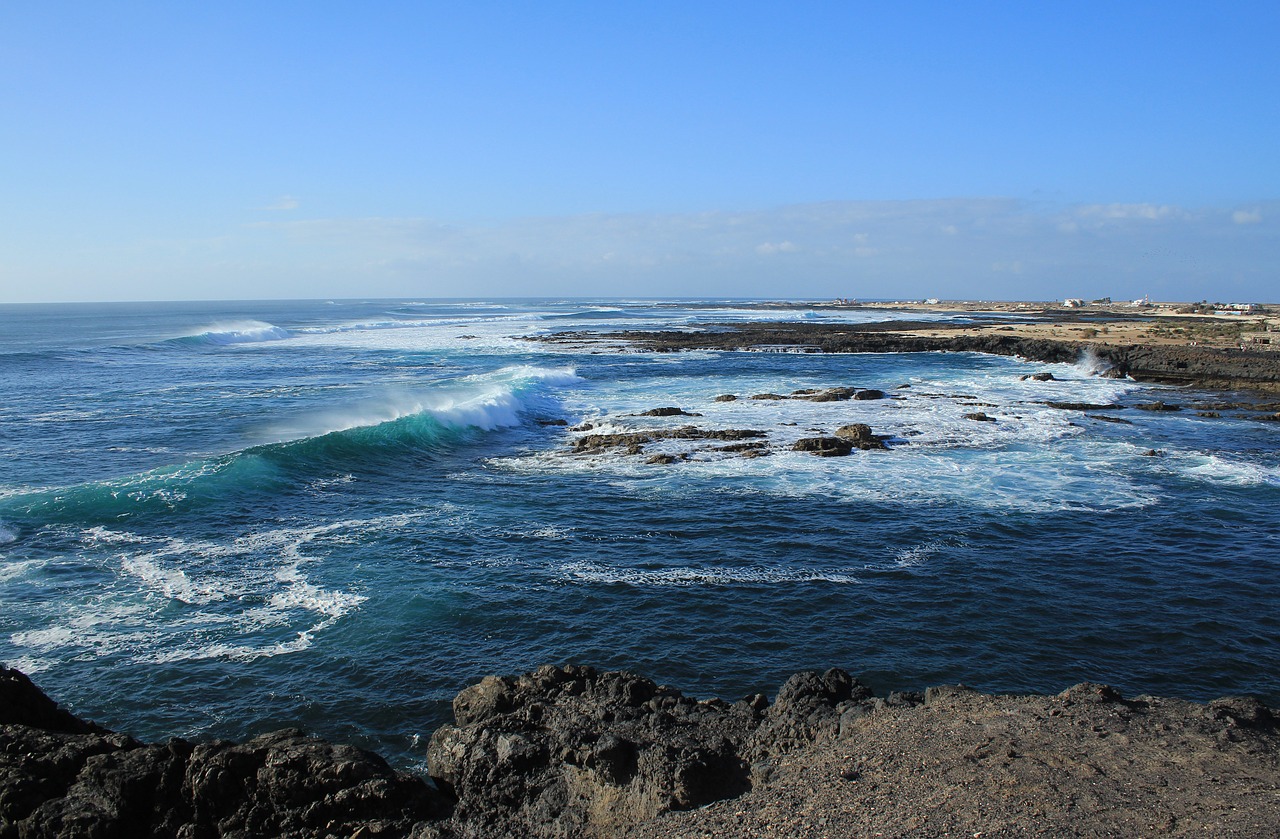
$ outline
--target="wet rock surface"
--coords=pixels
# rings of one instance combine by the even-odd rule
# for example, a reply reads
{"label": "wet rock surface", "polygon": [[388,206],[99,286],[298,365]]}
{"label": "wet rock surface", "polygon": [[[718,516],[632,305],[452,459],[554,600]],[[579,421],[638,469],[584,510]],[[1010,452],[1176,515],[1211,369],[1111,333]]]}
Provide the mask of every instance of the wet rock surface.
{"label": "wet rock surface", "polygon": [[957,836],[1140,836],[1157,835],[1272,836],[1280,806],[1280,737],[1276,712],[1251,697],[1230,697],[1203,704],[1149,697],[1125,698],[1107,686],[1084,683],[1055,696],[991,696],[957,685],[879,697],[844,670],[802,671],[785,680],[772,703],[760,693],[736,701],[698,700],[634,674],[569,665],[515,676],[490,676],[457,694],[453,721],[432,736],[427,760],[438,787],[393,771],[374,754],[284,730],[241,742],[143,744],[63,713],[18,671],[0,669],[0,837],[459,837],[608,837]]}

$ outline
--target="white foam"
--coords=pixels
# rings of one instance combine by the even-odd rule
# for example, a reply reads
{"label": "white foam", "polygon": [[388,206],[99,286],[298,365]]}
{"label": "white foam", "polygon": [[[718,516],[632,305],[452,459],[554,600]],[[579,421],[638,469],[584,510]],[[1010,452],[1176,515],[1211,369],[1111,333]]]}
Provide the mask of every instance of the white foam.
{"label": "white foam", "polygon": [[896,551],[894,564],[899,567],[907,568],[923,565],[928,559],[941,551],[948,544],[943,541],[933,541]]}
{"label": "white foam", "polygon": [[586,562],[574,562],[559,566],[555,571],[558,578],[565,582],[600,584],[622,584],[651,587],[679,587],[728,586],[817,582],[852,584],[860,582],[857,578],[843,571],[834,569],[810,571],[782,568],[718,568],[680,567],[648,570],[612,567]]}
{"label": "white foam", "polygon": [[15,658],[5,659],[4,663],[7,667],[18,670],[28,675],[34,674],[50,670],[56,662],[46,659],[35,658],[28,656],[21,656]]}
{"label": "white foam", "polygon": [[202,605],[225,599],[229,594],[218,581],[209,579],[196,581],[180,568],[164,567],[158,563],[155,556],[144,555],[135,557],[126,557],[122,562],[122,569],[143,581],[146,585],[166,598],[180,601],[192,605]]}
{"label": "white foam", "polygon": [[[153,537],[99,527],[77,531],[89,553],[82,555],[85,561],[104,548],[114,552],[116,579],[89,600],[68,601],[48,625],[11,635],[10,642],[42,659],[57,661],[73,656],[120,657],[143,663],[220,657],[241,660],[288,654],[309,648],[315,635],[360,608],[366,596],[340,587],[317,584],[306,572],[307,566],[322,563],[328,548],[353,542],[365,535],[402,527],[427,515],[447,521],[455,509],[444,504],[439,508],[364,519],[341,520],[311,527],[268,528],[222,542]],[[157,600],[185,604],[182,609],[157,609]],[[20,569],[0,564],[3,573],[26,573],[30,562]]]}
{"label": "white foam", "polygon": [[17,533],[2,521],[0,521],[0,545],[6,545],[17,541],[18,537]]}
{"label": "white foam", "polygon": [[225,345],[283,340],[293,337],[289,330],[265,322],[253,320],[218,322],[208,326],[199,328],[177,337],[186,338],[197,338],[210,344]]}
{"label": "white foam", "polygon": [[414,416],[426,415],[449,428],[471,427],[486,431],[517,426],[523,422],[521,414],[544,403],[547,398],[546,390],[583,383],[572,367],[551,368],[517,364],[492,372],[439,383],[433,388],[415,392],[390,390],[379,398],[367,399],[349,406],[318,412],[264,428],[259,434],[264,442],[284,442],[310,438],[360,428],[369,428]]}
{"label": "white foam", "polygon": [[1197,452],[1180,452],[1172,451],[1164,455],[1183,476],[1201,482],[1223,486],[1249,487],[1266,485],[1280,487],[1280,467],[1248,462],[1228,457]]}
{"label": "white foam", "polygon": [[46,560],[40,559],[28,559],[17,561],[6,561],[0,564],[0,582],[6,582],[19,579],[34,571],[38,570],[45,565]]}

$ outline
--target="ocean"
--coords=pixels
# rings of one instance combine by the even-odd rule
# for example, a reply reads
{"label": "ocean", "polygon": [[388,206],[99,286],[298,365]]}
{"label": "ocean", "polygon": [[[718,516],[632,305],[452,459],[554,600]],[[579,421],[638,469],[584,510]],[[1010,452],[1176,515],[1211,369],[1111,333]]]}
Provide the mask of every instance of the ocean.
{"label": "ocean", "polygon": [[[565,345],[524,338],[575,329],[679,328],[766,319],[853,323],[904,317],[891,311],[761,307],[738,301],[490,300],[0,305],[0,661],[23,670],[74,712],[144,739],[237,737],[291,725],[375,749],[401,767],[422,768],[428,735],[449,717],[453,694],[485,675],[569,662],[633,670],[697,696],[772,692],[790,672],[840,665],[879,691],[961,682],[991,692],[1054,692],[1090,679],[1124,691],[1204,699],[1246,693],[1280,705],[1280,424],[1132,408],[1156,400],[1187,405],[1216,395],[1101,377],[1089,358],[1058,366],[976,354],[641,353],[616,342]],[[573,452],[582,423],[599,433],[691,426],[765,431],[769,455],[749,458],[715,440],[659,439],[639,454]],[[866,422],[891,448],[826,459],[790,450],[791,442]],[[880,388],[887,398],[861,401],[752,400],[749,395],[833,387]],[[1123,406],[1089,413],[1049,408],[1048,399]],[[698,417],[636,416],[658,407],[677,407]]]}

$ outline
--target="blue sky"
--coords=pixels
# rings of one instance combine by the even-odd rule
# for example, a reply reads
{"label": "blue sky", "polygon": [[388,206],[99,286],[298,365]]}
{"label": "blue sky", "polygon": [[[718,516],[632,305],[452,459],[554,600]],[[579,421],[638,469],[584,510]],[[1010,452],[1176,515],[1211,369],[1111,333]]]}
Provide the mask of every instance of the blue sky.
{"label": "blue sky", "polygon": [[1051,298],[1077,296],[1280,300],[1280,4],[1270,3],[404,3],[48,3],[0,6],[0,301],[373,296],[663,296]]}

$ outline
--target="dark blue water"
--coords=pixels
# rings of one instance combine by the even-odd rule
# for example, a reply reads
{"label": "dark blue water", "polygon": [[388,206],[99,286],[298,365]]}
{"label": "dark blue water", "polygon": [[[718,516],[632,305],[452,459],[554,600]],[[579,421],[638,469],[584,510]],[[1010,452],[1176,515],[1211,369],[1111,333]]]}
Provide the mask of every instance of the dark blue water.
{"label": "dark blue water", "polygon": [[[531,343],[520,337],[563,329],[700,324],[762,315],[731,303],[375,301],[369,302],[0,307],[0,660],[23,669],[75,711],[146,738],[234,736],[291,724],[379,749],[404,765],[418,764],[455,691],[484,675],[567,661],[633,669],[700,695],[770,691],[796,668],[842,665],[881,690],[963,681],[988,691],[1057,691],[1087,678],[1142,692],[1206,699],[1240,692],[1280,701],[1280,427],[1258,421],[1117,410],[1130,426],[1046,408],[1041,400],[1192,403],[1201,395],[1093,377],[1091,365],[1041,365],[978,355],[647,354]],[[773,454],[749,460],[694,440],[654,442],[642,456],[570,454],[576,433],[550,420],[621,431],[685,425],[766,430]],[[825,459],[787,450],[793,439],[860,421],[891,437],[892,450]],[[883,388],[896,398],[865,402],[714,402],[715,397],[838,385]],[[672,404],[704,417],[644,419],[633,414]],[[768,318],[839,319],[838,312],[797,309]],[[646,464],[649,453],[689,454],[671,467]],[[1048,369],[1059,382],[1020,381],[1021,374]],[[977,409],[997,418],[994,424],[963,419]]]}

